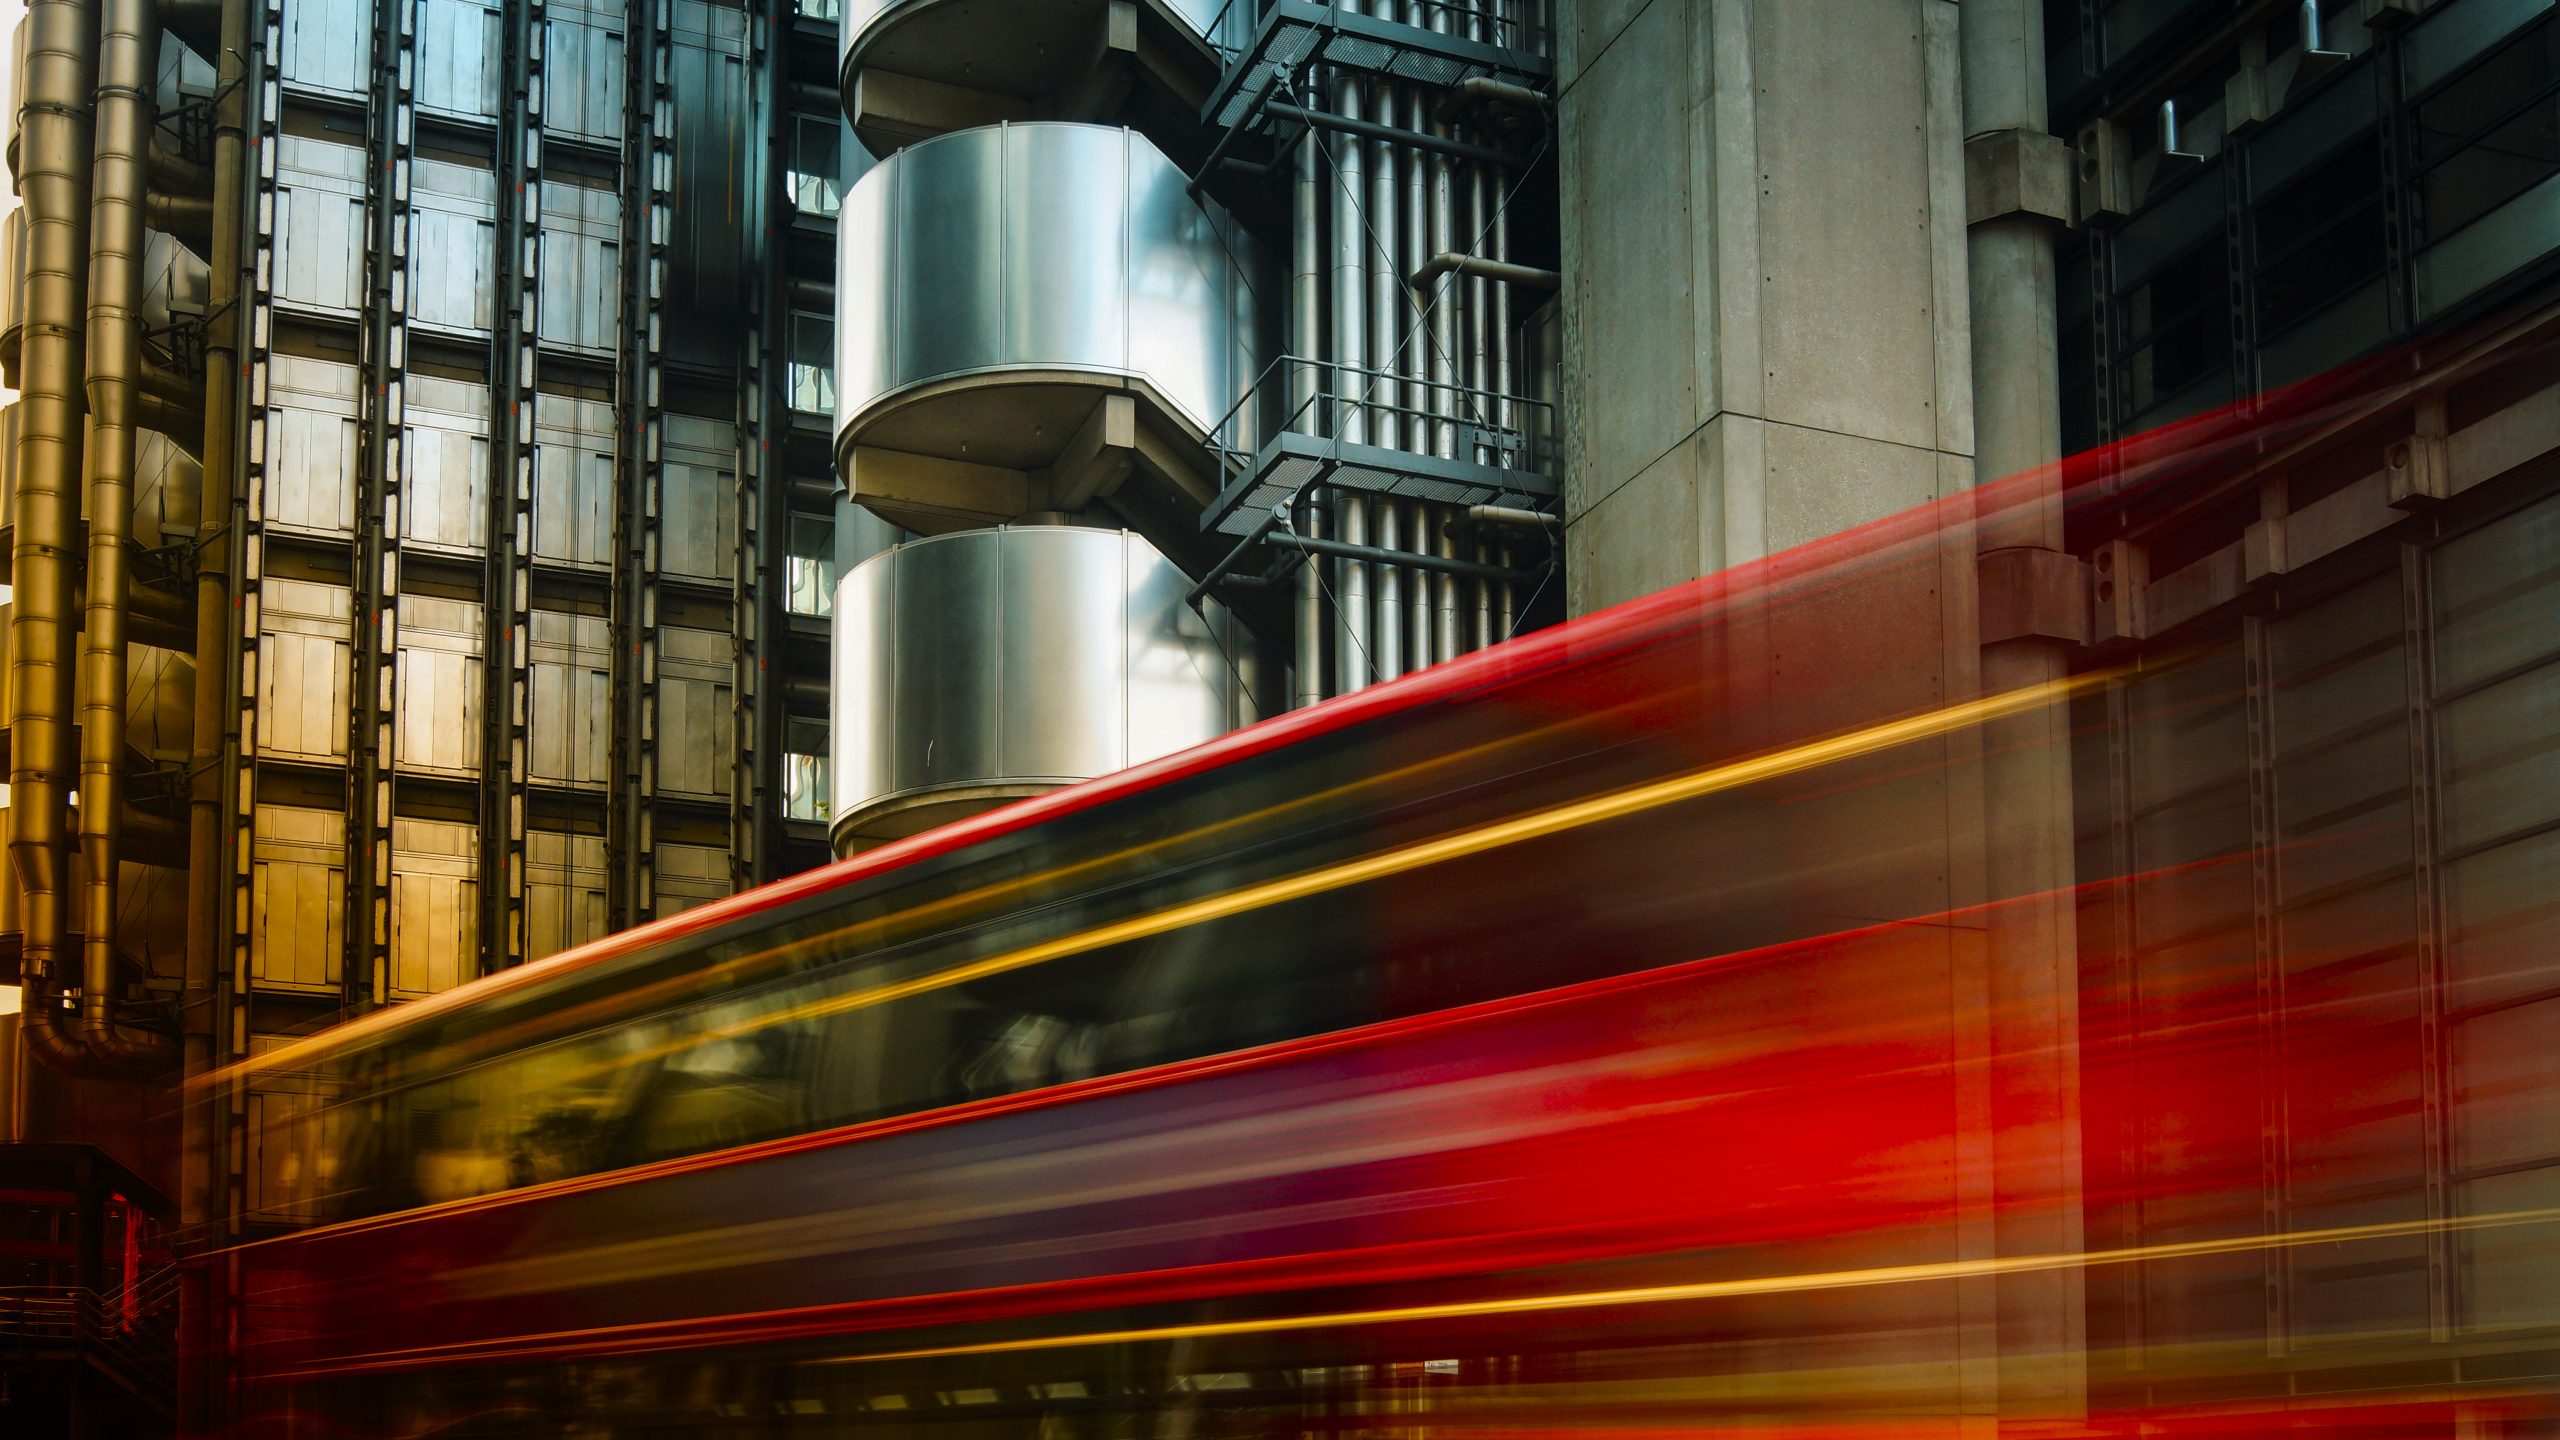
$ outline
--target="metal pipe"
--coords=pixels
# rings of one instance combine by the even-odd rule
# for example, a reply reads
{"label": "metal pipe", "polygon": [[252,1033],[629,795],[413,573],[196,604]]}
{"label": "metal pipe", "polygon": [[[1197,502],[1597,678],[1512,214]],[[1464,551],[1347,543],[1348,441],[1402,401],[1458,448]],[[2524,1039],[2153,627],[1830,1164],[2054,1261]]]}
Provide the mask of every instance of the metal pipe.
{"label": "metal pipe", "polygon": [[[1435,254],[1413,274],[1412,283],[1417,287],[1425,287],[1442,274],[1455,273],[1548,291],[1560,289],[1561,272],[1491,258],[1444,251]],[[1503,224],[1497,210],[1496,224]]]}
{"label": "metal pipe", "polygon": [[[1312,560],[1299,567],[1296,578],[1295,705],[1302,708],[1322,702],[1326,693],[1324,628],[1325,612],[1320,563]],[[1296,533],[1303,538],[1322,539],[1324,505],[1311,495],[1297,502]]]}
{"label": "metal pipe", "polygon": [[[1444,559],[1430,554],[1398,553],[1393,556],[1397,562],[1415,568],[1512,582],[1534,577],[1538,571],[1524,573],[1497,566],[1461,559]],[[1311,553],[1331,557],[1381,559],[1388,553],[1366,543],[1346,537],[1340,540],[1303,536],[1290,542]]]}
{"label": "metal pipe", "polygon": [[128,1073],[161,1067],[177,1059],[174,1037],[132,1035],[117,1025],[117,897],[125,799],[124,757],[128,713],[127,628],[132,596],[132,538],[136,440],[134,401],[143,368],[140,321],[147,158],[156,121],[152,81],[159,38],[152,0],[102,0],[98,58],[89,287],[88,394],[92,424],[88,449],[89,535],[81,717],[81,851],[85,865],[81,1038],[100,1063]]}
{"label": "metal pipe", "polygon": [[[1296,145],[1291,204],[1292,233],[1289,344],[1292,356],[1315,357],[1323,345],[1322,151],[1312,140]],[[1319,703],[1326,695],[1323,575],[1315,563],[1302,566],[1296,578],[1295,705],[1302,707]],[[1323,426],[1314,404],[1320,390],[1320,368],[1310,360],[1291,367],[1290,413],[1303,433],[1320,433]],[[1319,533],[1325,508],[1322,497],[1308,493],[1297,502],[1296,529],[1302,535]]]}
{"label": "metal pipe", "polygon": [[1561,516],[1515,507],[1476,503],[1465,508],[1464,519],[1467,524],[1479,526],[1488,525],[1514,528],[1543,530],[1552,534],[1561,533],[1563,527]]}
{"label": "metal pipe", "polygon": [[1440,104],[1438,113],[1444,118],[1453,118],[1467,101],[1505,105],[1525,109],[1544,110],[1552,108],[1552,98],[1532,88],[1486,76],[1474,76],[1462,80],[1450,88]]}
{"label": "metal pipe", "polygon": [[[1365,143],[1346,138],[1336,143],[1336,176],[1331,206],[1332,285],[1334,335],[1332,383],[1337,414],[1335,437],[1349,443],[1366,443],[1366,410],[1349,391],[1356,373],[1367,368],[1367,277],[1362,199],[1365,193]],[[1345,557],[1338,574],[1337,694],[1364,687],[1370,680],[1368,641],[1371,626],[1368,567],[1362,560]],[[1368,500],[1357,493],[1337,492],[1334,530],[1366,554],[1368,535]],[[1360,120],[1365,87],[1356,77],[1338,76],[1332,83],[1332,99],[1336,112],[1349,120]],[[1358,14],[1367,8],[1355,2],[1349,7]]]}
{"label": "metal pipe", "polygon": [[[1403,566],[1382,561],[1376,570],[1373,626],[1369,641],[1373,671],[1379,680],[1394,679],[1405,672],[1404,643],[1405,607]],[[1382,558],[1403,549],[1402,506],[1394,499],[1382,496],[1372,503],[1372,545]]]}
{"label": "metal pipe", "polygon": [[94,7],[79,0],[36,0],[28,12],[18,176],[26,218],[21,414],[16,487],[12,501],[11,736],[8,848],[20,889],[25,1046],[48,1065],[68,1072],[89,1068],[89,1050],[68,1030],[56,995],[65,957],[71,651],[81,464],[89,198],[97,60]]}
{"label": "metal pipe", "polygon": [[1524,157],[1499,149],[1449,139],[1426,132],[1342,115],[1332,114],[1278,101],[1269,101],[1262,107],[1267,114],[1320,130],[1360,137],[1483,163],[1506,165],[1519,163]]}

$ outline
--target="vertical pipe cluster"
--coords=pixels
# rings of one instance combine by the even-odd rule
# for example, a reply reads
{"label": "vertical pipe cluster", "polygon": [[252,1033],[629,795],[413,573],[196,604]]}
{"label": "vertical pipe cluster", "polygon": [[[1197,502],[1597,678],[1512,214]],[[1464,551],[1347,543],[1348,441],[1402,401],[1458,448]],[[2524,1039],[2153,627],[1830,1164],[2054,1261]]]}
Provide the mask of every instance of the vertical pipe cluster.
{"label": "vertical pipe cluster", "polygon": [[[1294,177],[1290,352],[1308,361],[1292,371],[1291,401],[1301,429],[1346,442],[1482,463],[1502,462],[1491,435],[1519,424],[1504,395],[1516,379],[1508,287],[1472,273],[1442,274],[1417,286],[1412,278],[1432,256],[1455,253],[1508,259],[1507,179],[1498,165],[1340,129],[1318,128],[1299,146]],[[1297,704],[1308,704],[1437,663],[1506,637],[1519,600],[1504,583],[1394,562],[1374,554],[1313,561],[1297,577]],[[1296,533],[1428,559],[1507,565],[1507,548],[1487,541],[1449,506],[1340,487],[1303,497],[1289,519]],[[1352,124],[1382,124],[1423,136],[1483,144],[1468,122],[1444,120],[1440,92],[1405,82],[1334,73],[1319,76],[1310,104]],[[1423,30],[1513,48],[1540,46],[1548,24],[1545,0],[1508,0],[1493,11],[1441,0],[1344,0],[1344,9]]]}
{"label": "vertical pipe cluster", "polygon": [[[177,1038],[133,1029],[119,1021],[118,883],[129,828],[147,841],[168,826],[129,807],[126,758],[132,644],[195,645],[202,674],[221,675],[223,565],[203,569],[216,594],[195,607],[137,586],[134,568],[138,431],[195,419],[187,388],[144,353],[145,232],[157,224],[204,242],[221,230],[203,169],[155,147],[155,83],[162,31],[158,0],[41,0],[30,7],[18,177],[27,215],[22,405],[14,523],[8,850],[20,888],[27,1047],[50,1066],[77,1074],[134,1077],[176,1060]],[[212,365],[220,391],[207,417],[202,526],[227,522],[229,453],[236,433],[226,364]],[[191,910],[218,912],[220,895],[203,889],[218,868],[219,788],[198,816]],[[221,733],[220,685],[198,685],[198,750]],[[211,957],[190,941],[190,990],[210,987]],[[74,840],[82,860],[76,931],[69,879]],[[202,847],[208,814],[217,847]],[[205,625],[217,640],[208,666]],[[76,1028],[65,1007],[76,993]]]}

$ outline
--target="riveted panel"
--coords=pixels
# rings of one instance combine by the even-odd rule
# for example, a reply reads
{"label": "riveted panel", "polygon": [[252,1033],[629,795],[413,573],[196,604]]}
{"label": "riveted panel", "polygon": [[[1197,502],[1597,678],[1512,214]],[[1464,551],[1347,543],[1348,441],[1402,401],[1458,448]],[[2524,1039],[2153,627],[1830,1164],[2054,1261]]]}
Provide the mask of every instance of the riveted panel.
{"label": "riveted panel", "polygon": [[352,535],[355,515],[354,475],[358,442],[357,371],[350,365],[306,357],[278,356],[269,361],[273,400],[266,435],[265,522],[272,529],[342,537]]}
{"label": "riveted panel", "polygon": [[257,732],[262,753],[270,757],[341,761],[345,757],[349,719],[349,676],[351,660],[351,595],[344,586],[271,578],[264,587],[259,706]]}
{"label": "riveted panel", "polygon": [[545,393],[536,398],[537,459],[532,507],[534,557],[539,561],[599,569],[611,565],[615,454],[612,406]]}
{"label": "riveted panel", "polygon": [[402,538],[408,545],[478,554],[484,546],[487,527],[489,459],[489,391],[481,385],[416,375],[409,383],[407,463],[410,469],[406,488]]}
{"label": "riveted panel", "polygon": [[658,774],[662,791],[703,798],[726,798],[730,791],[735,727],[732,699],[736,642],[726,633],[667,626],[658,631],[661,651],[658,728]]}
{"label": "riveted panel", "polygon": [[412,160],[411,265],[414,277],[409,317],[414,325],[485,336],[494,317],[495,178],[485,169],[422,158]]}
{"label": "riveted panel", "polygon": [[528,923],[528,959],[537,959],[598,939],[607,933],[609,870],[602,836],[536,829],[527,831],[525,857]]}
{"label": "riveted panel", "polygon": [[546,179],[542,185],[544,224],[539,240],[539,336],[543,344],[600,356],[613,354],[620,330],[621,244],[620,199],[616,192]]}
{"label": "riveted panel", "polygon": [[602,786],[609,775],[610,707],[610,627],[604,618],[535,610],[530,613],[529,718],[528,731],[532,775],[538,781],[585,786]]}
{"label": "riveted panel", "polygon": [[344,816],[334,811],[279,805],[259,805],[254,816],[251,898],[250,982],[258,988],[289,992],[334,993],[339,982],[343,940],[345,879]]}
{"label": "riveted panel", "polygon": [[363,185],[364,153],[357,147],[291,135],[279,138],[276,189],[276,251],[274,301],[282,308],[353,319],[362,300],[365,242]]}
{"label": "riveted panel", "polygon": [[392,822],[392,989],[396,995],[417,996],[445,990],[477,975],[478,831],[473,825],[402,817]]}
{"label": "riveted panel", "polygon": [[666,464],[661,472],[662,569],[668,574],[727,584],[734,574],[737,513],[734,426],[691,416],[669,416],[665,428]]}
{"label": "riveted panel", "polygon": [[482,606],[473,602],[404,594],[399,601],[399,648],[397,673],[399,724],[395,753],[400,771],[474,778],[481,761],[484,690],[484,618]]}
{"label": "riveted panel", "polygon": [[653,862],[658,914],[663,917],[730,894],[728,857],[722,848],[674,843],[662,843],[655,848]]}
{"label": "riveted panel", "polygon": [[421,109],[468,120],[489,120],[497,111],[502,41],[499,7],[479,0],[418,0],[418,72],[415,95]]}
{"label": "riveted panel", "polygon": [[545,29],[547,94],[546,119],[552,131],[589,140],[619,143],[623,133],[624,78],[626,65],[623,7],[594,0],[554,0]]}

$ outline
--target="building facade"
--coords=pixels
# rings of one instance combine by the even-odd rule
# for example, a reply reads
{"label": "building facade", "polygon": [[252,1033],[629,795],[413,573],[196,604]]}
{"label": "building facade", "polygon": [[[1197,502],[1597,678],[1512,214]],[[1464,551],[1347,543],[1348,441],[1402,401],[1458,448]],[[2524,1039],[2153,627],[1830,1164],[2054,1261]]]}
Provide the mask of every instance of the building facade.
{"label": "building facade", "polygon": [[[2052,504],[1949,535],[1947,564],[1853,634],[1797,635],[1733,662],[1760,702],[1814,687],[1790,653],[1865,656],[1869,706],[1901,710],[2120,667],[2061,744],[1986,742],[1982,786],[1942,797],[1940,910],[2011,898],[1961,983],[2010,1022],[2079,1140],[1993,1154],[1967,1223],[2060,1197],[2005,1253],[2555,1202],[2554,1090],[2514,1057],[2546,1051],[2560,1002],[2524,983],[2560,809],[2550,678],[2560,674],[2560,412],[2547,377],[2560,317],[2560,17],[2545,0],[1505,0],[751,0],[45,0],[23,25],[1,347],[24,396],[7,414],[11,911],[25,1010],[10,1033],[12,1138],[96,1140],[179,1200],[181,1244],[297,1223],[330,1179],[261,1136],[327,1097],[276,1075],[180,1128],[162,1104],[173,1079],[797,869],[2002,479],[2049,473]],[[2295,1142],[2328,1098],[2284,1089],[2193,1127],[2264,1180],[2249,1216],[2123,1216],[2079,1198],[2175,1156],[2076,1108],[2077,1024],[2090,1001],[2167,988],[2161,936],[2247,934],[2273,984],[2324,985],[2429,1059],[2403,1128],[2405,1193],[2327,1195]],[[2425,1327],[2459,1380],[2463,1340],[2518,1316],[2549,1262],[2443,1240],[2241,1274],[2003,1279],[1971,1318],[2069,1363],[1965,1373],[1983,1403],[2051,1404],[2175,1383],[2117,1363],[2152,1346],[2259,1344],[2284,1382],[2350,1363],[2357,1326]],[[2170,484],[2123,485],[2160,437],[2356,368],[2370,380],[2283,439]],[[2357,825],[2407,836],[2406,856],[2368,874],[2323,876],[2281,857]],[[2239,888],[2165,885],[2079,905],[2072,883],[2248,855]]]}
{"label": "building facade", "polygon": [[342,1016],[444,989],[824,858],[833,232],[847,150],[828,84],[834,17],[822,6],[255,2],[244,5],[36,4],[14,38],[25,83],[9,140],[20,195],[1,347],[24,396],[9,416],[14,574],[11,657],[13,944],[25,1001],[11,1043],[15,1134],[109,1142],[207,1224],[242,1234],[295,1219],[326,1180],[256,1142],[267,1115],[316,1103],[289,1082],[239,1096],[228,1136],[160,1123],[169,1081]]}

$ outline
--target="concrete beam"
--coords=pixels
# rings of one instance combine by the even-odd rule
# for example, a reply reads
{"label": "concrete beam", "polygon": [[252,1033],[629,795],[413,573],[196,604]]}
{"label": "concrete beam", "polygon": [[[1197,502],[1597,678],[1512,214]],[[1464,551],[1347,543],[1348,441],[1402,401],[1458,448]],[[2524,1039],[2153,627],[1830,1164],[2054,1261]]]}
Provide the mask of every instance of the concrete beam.
{"label": "concrete beam", "polygon": [[928,535],[1007,523],[1032,510],[1042,508],[1033,477],[1021,471],[868,446],[854,447],[848,482],[852,499],[879,516],[905,529]]}
{"label": "concrete beam", "polygon": [[1138,431],[1135,400],[1127,394],[1111,394],[1101,398],[1050,468],[1049,487],[1052,508],[1073,512],[1117,490],[1134,468]]}
{"label": "concrete beam", "polygon": [[2071,152],[2058,137],[2035,131],[2004,129],[1970,137],[1966,142],[1964,157],[1968,224],[1978,225],[2015,216],[2024,216],[2067,225],[2071,220]]}

